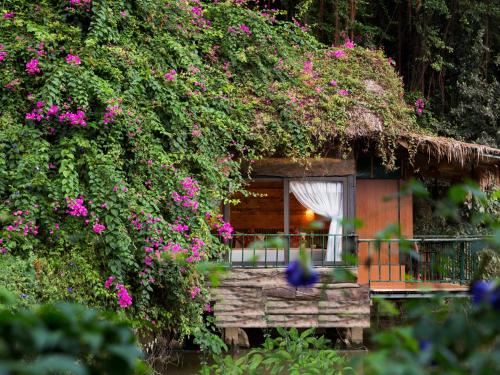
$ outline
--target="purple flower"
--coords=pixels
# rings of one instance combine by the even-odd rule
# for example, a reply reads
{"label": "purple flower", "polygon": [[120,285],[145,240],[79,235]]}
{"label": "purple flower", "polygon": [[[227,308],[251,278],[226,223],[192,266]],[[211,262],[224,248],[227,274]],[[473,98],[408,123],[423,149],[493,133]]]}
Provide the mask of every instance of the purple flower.
{"label": "purple flower", "polygon": [[317,272],[311,267],[306,267],[298,260],[293,260],[288,266],[286,270],[286,276],[288,283],[296,287],[309,287],[313,285],[318,282],[319,276]]}
{"label": "purple flower", "polygon": [[14,17],[16,15],[12,12],[8,12],[4,14],[3,17],[5,19],[10,19]]}
{"label": "purple flower", "polygon": [[68,293],[73,293],[73,288],[72,287],[68,287],[67,289]]}

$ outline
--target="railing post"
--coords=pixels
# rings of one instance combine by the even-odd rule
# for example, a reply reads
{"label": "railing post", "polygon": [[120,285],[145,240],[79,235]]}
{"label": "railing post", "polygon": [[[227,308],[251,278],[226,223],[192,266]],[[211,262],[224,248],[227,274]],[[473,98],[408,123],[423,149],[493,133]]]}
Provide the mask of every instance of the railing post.
{"label": "railing post", "polygon": [[463,284],[464,282],[464,275],[465,269],[464,271],[465,264],[464,266],[465,250],[465,243],[463,240],[462,242],[458,244],[460,265],[460,284]]}

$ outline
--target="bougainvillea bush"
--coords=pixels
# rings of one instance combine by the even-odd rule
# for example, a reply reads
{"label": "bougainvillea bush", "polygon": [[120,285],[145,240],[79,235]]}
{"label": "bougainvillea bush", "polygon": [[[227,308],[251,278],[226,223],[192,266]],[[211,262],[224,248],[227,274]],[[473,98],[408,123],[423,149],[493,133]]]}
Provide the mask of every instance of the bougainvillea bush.
{"label": "bougainvillea bush", "polygon": [[[379,113],[387,129],[412,125],[412,109],[403,106],[401,82],[382,53],[358,48],[351,42],[325,49],[295,25],[276,21],[273,13],[257,13],[245,8],[241,1],[207,2],[180,0],[41,0],[36,2],[15,0],[2,3],[0,26],[0,245],[1,278],[28,304],[63,299],[121,311],[137,321],[187,334],[202,321],[201,317],[208,298],[198,263],[219,257],[233,228],[220,217],[220,203],[244,187],[239,165],[252,162],[261,155],[307,156],[323,152],[331,134],[339,135],[346,126],[348,108],[363,103]],[[379,97],[365,90],[363,80],[380,79],[385,93]]]}

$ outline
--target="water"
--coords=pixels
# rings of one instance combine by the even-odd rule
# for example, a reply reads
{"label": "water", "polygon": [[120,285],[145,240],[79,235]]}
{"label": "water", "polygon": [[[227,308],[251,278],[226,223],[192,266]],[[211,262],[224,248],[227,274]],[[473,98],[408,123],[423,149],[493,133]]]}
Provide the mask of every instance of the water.
{"label": "water", "polygon": [[[166,368],[158,369],[159,373],[167,375],[190,375],[197,374],[201,367],[201,353],[190,351],[179,351],[171,354],[170,362]],[[368,351],[362,350],[339,350],[338,353],[349,358],[365,354]],[[245,354],[247,351],[240,351],[236,356],[238,357]]]}

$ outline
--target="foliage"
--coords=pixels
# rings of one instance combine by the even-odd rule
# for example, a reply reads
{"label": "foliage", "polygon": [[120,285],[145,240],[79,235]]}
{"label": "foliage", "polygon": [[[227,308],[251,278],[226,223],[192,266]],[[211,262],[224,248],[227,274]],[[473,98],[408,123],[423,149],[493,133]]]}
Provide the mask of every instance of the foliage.
{"label": "foliage", "polygon": [[363,374],[494,374],[500,372],[500,363],[498,354],[500,349],[498,338],[500,334],[500,322],[498,318],[498,311],[488,304],[483,304],[471,307],[468,301],[455,300],[448,303],[443,297],[423,302],[412,303],[408,308],[408,321],[406,325],[391,329],[377,334],[374,339],[376,350],[359,359],[356,368],[363,368]]}
{"label": "foliage", "polygon": [[352,39],[355,43],[372,48],[383,48],[403,77],[408,94],[426,97],[427,108],[418,120],[420,126],[428,127],[441,134],[489,145],[494,147],[499,144],[498,122],[499,90],[498,75],[500,8],[498,2],[487,0],[427,0],[423,1],[381,0],[279,0],[257,2],[262,7],[267,7],[271,4],[286,13],[283,17],[301,24],[321,41],[327,44],[340,45],[345,37]]}
{"label": "foliage", "polygon": [[[4,308],[0,308],[0,373],[31,374],[60,373],[83,374],[131,374],[148,373],[148,369],[140,359],[141,353],[137,346],[133,332],[126,324],[106,315],[76,304],[41,305],[35,309],[24,309],[13,311]],[[0,294],[0,305],[12,302],[13,296],[1,289]]]}
{"label": "foliage", "polygon": [[[204,276],[197,264],[209,259],[218,260],[232,228],[218,216],[221,201],[244,189],[240,166],[266,154],[300,157],[330,152],[331,141],[344,134],[350,109],[366,105],[384,120],[388,139],[383,141],[387,165],[394,162],[392,135],[415,125],[411,110],[402,100],[401,82],[381,52],[349,46],[329,50],[293,24],[276,20],[272,12],[255,12],[233,2],[165,1],[156,0],[124,1],[14,0],[3,5],[4,16],[0,22],[0,220],[1,279],[26,269],[18,283],[8,283],[15,293],[28,295],[25,304],[67,299],[102,308],[123,308],[131,320],[144,327],[170,329],[181,336],[190,334],[203,325],[202,312],[208,298]],[[365,89],[365,80],[378,81],[385,93],[377,96]]]}
{"label": "foliage", "polygon": [[235,359],[229,355],[222,357],[214,357],[216,364],[210,366],[206,365],[201,370],[200,374],[260,374],[264,372],[271,374],[279,374],[283,373],[292,374],[347,374],[352,373],[351,368],[346,366],[346,360],[335,351],[328,348],[329,341],[323,337],[314,337],[314,327],[299,333],[296,328],[286,329],[278,328],[278,338],[267,337],[261,348],[256,348],[239,358]]}

